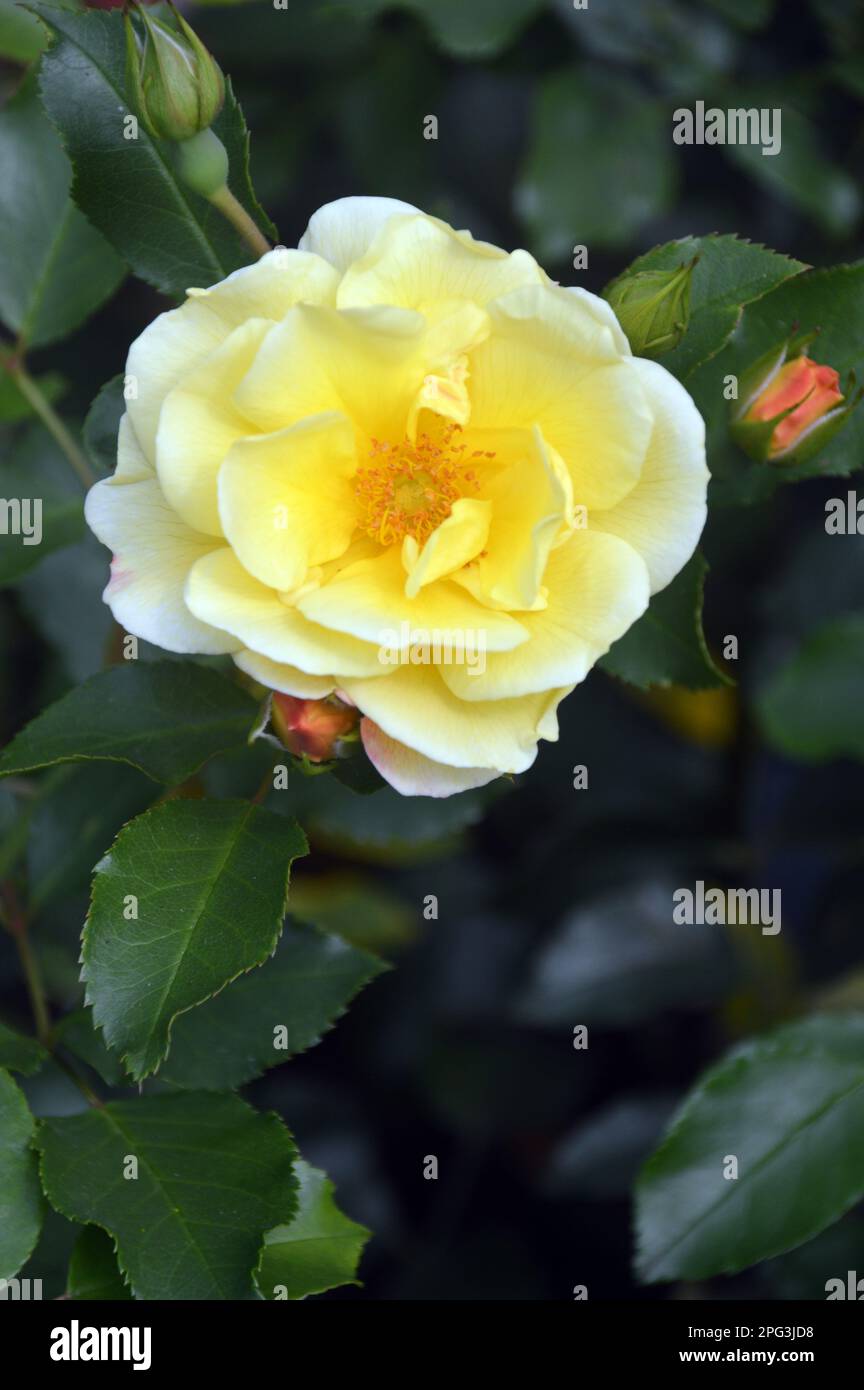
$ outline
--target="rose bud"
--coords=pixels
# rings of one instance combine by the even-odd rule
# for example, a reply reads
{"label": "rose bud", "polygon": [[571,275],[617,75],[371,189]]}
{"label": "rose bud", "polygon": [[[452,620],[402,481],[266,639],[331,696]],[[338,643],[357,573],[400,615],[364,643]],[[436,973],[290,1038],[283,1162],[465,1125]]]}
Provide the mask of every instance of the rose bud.
{"label": "rose bud", "polygon": [[140,119],[150,134],[157,138],[177,142],[186,141],[208,129],[222,108],[225,93],[224,78],[219,67],[182,15],[174,11],[179,31],[154,18],[142,7],[139,11],[145,30],[145,38],[142,46],[129,16],[125,15],[126,31],[127,78],[129,90],[134,95]]}
{"label": "rose bud", "polygon": [[824,447],[843,424],[860,397],[850,401],[839,388],[839,374],[833,367],[816,362],[801,351],[815,335],[809,334],[781,345],[756,363],[744,380],[740,405],[731,427],[732,435],[748,455],[758,461],[780,462],[785,461],[804,462]]}
{"label": "rose bud", "polygon": [[604,296],[614,311],[634,353],[639,356],[658,357],[676,347],[684,336],[689,323],[692,272],[696,263],[696,259],[674,270],[625,272],[607,287]]}
{"label": "rose bud", "polygon": [[771,437],[769,453],[775,455],[785,451],[800,438],[805,429],[842,402],[845,398],[838,388],[840,375],[832,367],[819,364],[803,355],[782,366],[774,379],[760,394],[750,407],[745,418],[754,421],[773,421],[779,418]]}
{"label": "rose bud", "polygon": [[343,743],[355,734],[359,720],[359,711],[335,697],[320,699],[306,699],[274,692],[272,702],[271,720],[274,729],[284,747],[297,757],[305,757],[313,763],[320,763],[340,756]]}

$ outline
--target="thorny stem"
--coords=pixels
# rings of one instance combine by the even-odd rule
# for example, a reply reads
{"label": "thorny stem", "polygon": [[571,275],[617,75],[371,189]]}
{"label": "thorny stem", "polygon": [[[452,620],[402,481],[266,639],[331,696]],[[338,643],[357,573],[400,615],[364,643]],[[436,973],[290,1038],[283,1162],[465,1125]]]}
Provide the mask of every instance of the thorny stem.
{"label": "thorny stem", "polygon": [[27,370],[19,347],[13,352],[0,351],[0,362],[63,452],[85,489],[89,490],[96,480],[88,462],[71,434]]}
{"label": "thorny stem", "polygon": [[226,184],[208,199],[226,218],[240,234],[258,258],[271,250],[270,244]]}

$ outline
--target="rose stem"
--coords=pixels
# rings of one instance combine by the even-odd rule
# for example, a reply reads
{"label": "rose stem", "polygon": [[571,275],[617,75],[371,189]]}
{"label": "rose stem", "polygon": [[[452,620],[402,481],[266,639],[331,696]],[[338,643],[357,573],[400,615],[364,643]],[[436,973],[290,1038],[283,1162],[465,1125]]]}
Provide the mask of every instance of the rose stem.
{"label": "rose stem", "polygon": [[230,190],[226,184],[219,190],[210,196],[209,200],[226,218],[240,234],[255,253],[258,258],[271,250],[270,245],[255,223]]}
{"label": "rose stem", "polygon": [[64,424],[25,367],[21,355],[20,345],[13,353],[1,352],[0,361],[26,399],[67,458],[85,489],[89,489],[95,483],[96,479],[83,453]]}

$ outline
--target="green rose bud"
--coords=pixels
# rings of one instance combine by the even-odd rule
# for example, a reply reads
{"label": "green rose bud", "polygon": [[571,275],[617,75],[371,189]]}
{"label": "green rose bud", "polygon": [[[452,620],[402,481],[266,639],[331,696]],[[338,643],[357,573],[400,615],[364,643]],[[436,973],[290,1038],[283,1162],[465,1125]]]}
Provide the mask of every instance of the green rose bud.
{"label": "green rose bud", "polygon": [[696,259],[674,270],[626,272],[611,283],[603,294],[614,311],[634,353],[638,356],[656,358],[678,346],[689,325],[691,278]]}
{"label": "green rose bud", "polygon": [[225,95],[224,79],[220,68],[182,16],[174,10],[179,31],[150,16],[145,8],[140,13],[145,29],[143,46],[128,15],[125,15],[128,88],[135,98],[139,116],[147,131],[156,138],[177,142],[187,140],[208,129],[221,110]]}

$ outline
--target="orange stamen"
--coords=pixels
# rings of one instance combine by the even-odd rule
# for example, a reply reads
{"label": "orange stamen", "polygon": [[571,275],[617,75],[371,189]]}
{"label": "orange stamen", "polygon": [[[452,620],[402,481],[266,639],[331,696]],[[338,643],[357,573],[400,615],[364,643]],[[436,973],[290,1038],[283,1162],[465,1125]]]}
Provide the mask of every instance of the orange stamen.
{"label": "orange stamen", "polygon": [[[426,433],[419,436],[416,443],[406,440],[398,445],[373,439],[370,457],[376,461],[374,466],[360,468],[355,479],[355,491],[361,510],[360,524],[371,538],[385,546],[399,542],[410,534],[421,547],[436,528],[451,514],[453,503],[464,495],[479,488],[478,474],[462,457],[466,447],[455,438],[462,432],[457,424],[448,424],[437,442]],[[494,453],[476,451],[471,457],[494,457]]]}

